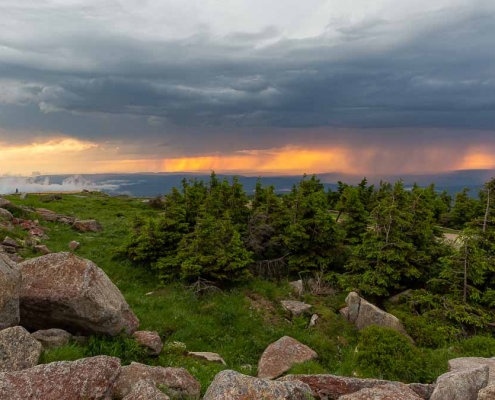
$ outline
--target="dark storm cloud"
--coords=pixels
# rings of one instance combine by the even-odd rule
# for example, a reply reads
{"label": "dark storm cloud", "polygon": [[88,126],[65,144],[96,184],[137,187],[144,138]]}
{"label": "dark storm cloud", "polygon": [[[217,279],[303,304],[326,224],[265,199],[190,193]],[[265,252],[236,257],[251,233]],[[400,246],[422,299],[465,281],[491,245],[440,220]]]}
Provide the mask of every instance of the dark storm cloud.
{"label": "dark storm cloud", "polygon": [[[254,135],[259,147],[307,140],[296,128],[315,128],[315,137],[330,136],[317,129],[332,128],[334,143],[342,139],[361,144],[367,132],[354,136],[345,130],[365,129],[378,141],[380,134],[388,138],[397,136],[401,142],[408,141],[398,128],[420,129],[437,128],[441,131],[456,129],[491,130],[495,127],[495,55],[492,49],[495,32],[495,8],[488,3],[475,1],[469,6],[445,8],[403,19],[371,18],[335,27],[331,20],[319,35],[299,38],[287,38],[279,27],[267,26],[256,32],[232,32],[214,35],[207,25],[199,28],[193,34],[179,38],[144,38],[90,23],[78,25],[66,35],[28,33],[29,40],[23,40],[21,34],[0,35],[0,126],[7,132],[19,132],[11,141],[22,140],[34,129],[40,134],[58,132],[82,138],[140,140],[139,136],[161,144],[166,135],[168,146],[161,146],[162,151],[204,149],[206,139],[184,144],[180,139],[210,134],[229,139],[215,147],[225,149],[250,143]],[[55,21],[71,18],[71,14],[62,7],[39,11],[37,23],[44,18]],[[116,6],[108,11],[118,13],[121,7]],[[17,9],[13,16],[23,18]],[[83,7],[79,12],[88,13]]]}

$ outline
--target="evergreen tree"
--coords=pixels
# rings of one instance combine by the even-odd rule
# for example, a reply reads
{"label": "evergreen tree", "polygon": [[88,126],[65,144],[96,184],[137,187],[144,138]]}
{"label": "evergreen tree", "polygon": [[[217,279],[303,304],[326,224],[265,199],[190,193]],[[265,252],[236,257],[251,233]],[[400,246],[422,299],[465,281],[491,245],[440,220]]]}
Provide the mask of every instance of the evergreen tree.
{"label": "evergreen tree", "polygon": [[323,185],[314,175],[308,180],[305,176],[298,186],[294,188],[287,200],[289,205],[289,223],[285,231],[284,238],[285,245],[290,253],[287,258],[290,268],[295,271],[320,270],[326,270],[340,258],[342,235],[327,209],[327,200]]}
{"label": "evergreen tree", "polygon": [[369,214],[366,210],[362,201],[362,197],[359,188],[349,186],[345,188],[337,205],[337,210],[344,215],[341,225],[345,232],[347,243],[354,244],[360,243],[362,234],[367,231]]}

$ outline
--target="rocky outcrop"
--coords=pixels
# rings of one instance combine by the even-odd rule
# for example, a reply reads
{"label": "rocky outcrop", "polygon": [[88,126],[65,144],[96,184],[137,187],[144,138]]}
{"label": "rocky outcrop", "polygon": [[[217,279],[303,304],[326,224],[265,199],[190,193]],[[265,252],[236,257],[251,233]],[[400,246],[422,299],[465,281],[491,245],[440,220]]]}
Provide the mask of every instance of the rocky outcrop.
{"label": "rocky outcrop", "polygon": [[0,197],[0,208],[7,209],[12,207],[13,206],[11,202],[2,197]]}
{"label": "rocky outcrop", "polygon": [[44,255],[50,254],[52,253],[50,249],[45,245],[35,245],[34,248],[35,252]]}
{"label": "rocky outcrop", "polygon": [[449,360],[448,363],[449,371],[454,371],[470,369],[477,368],[485,365],[489,367],[489,383],[495,382],[495,358],[468,357],[463,357]]}
{"label": "rocky outcrop", "polygon": [[44,330],[40,330],[32,333],[32,337],[42,344],[43,348],[46,349],[61,347],[67,345],[70,341],[73,335],[63,330],[54,328],[52,329]]}
{"label": "rocky outcrop", "polygon": [[76,218],[59,214],[53,211],[47,209],[41,208],[37,208],[33,210],[39,214],[43,220],[50,222],[59,222],[68,225],[72,225],[76,220]]}
{"label": "rocky outcrop", "polygon": [[319,358],[318,357],[317,353],[307,346],[290,337],[286,336],[268,346],[262,355],[258,365],[258,377],[264,379],[273,379],[280,376],[289,370],[295,365]]}
{"label": "rocky outcrop", "polygon": [[[278,379],[278,381],[290,382],[299,381],[305,383],[311,388],[313,396],[317,398],[333,400],[338,399],[345,395],[356,393],[363,389],[386,385],[390,384],[395,385],[402,385],[398,382],[393,382],[376,379],[364,379],[322,374],[320,375],[288,375]],[[429,399],[434,389],[434,385],[414,384],[406,385],[420,398],[425,399]]]}
{"label": "rocky outcrop", "polygon": [[102,226],[101,225],[98,221],[94,220],[76,220],[72,226],[75,229],[82,232],[99,232],[103,230]]}
{"label": "rocky outcrop", "polygon": [[133,362],[131,365],[122,368],[122,371],[115,385],[115,397],[122,398],[128,395],[136,384],[143,380],[150,380],[156,385],[162,385],[167,387],[170,394],[177,397],[181,396],[192,399],[199,399],[201,391],[201,385],[190,373],[183,368],[173,368],[153,367]]}
{"label": "rocky outcrop", "polygon": [[372,388],[363,389],[353,394],[343,396],[339,399],[344,400],[415,400],[421,399],[410,389],[406,385],[402,384],[392,385],[391,383],[386,385],[382,385],[376,386]]}
{"label": "rocky outcrop", "polygon": [[347,307],[344,313],[342,310],[340,314],[347,318],[348,321],[355,324],[356,328],[360,330],[373,325],[390,328],[393,329],[409,338],[412,341],[399,319],[391,314],[384,311],[362,298],[356,292],[351,292],[345,300]]}
{"label": "rocky outcrop", "polygon": [[159,355],[163,348],[163,344],[158,332],[142,331],[138,331],[133,334],[133,338],[142,346],[146,348],[149,355]]}
{"label": "rocky outcrop", "polygon": [[191,357],[214,363],[222,364],[223,365],[227,365],[226,363],[220,355],[216,353],[208,352],[188,352],[187,355]]}
{"label": "rocky outcrop", "polygon": [[287,301],[281,301],[281,306],[292,314],[292,316],[299,316],[307,314],[309,314],[312,307],[311,305],[302,302],[289,300],[285,300]]}
{"label": "rocky outcrop", "polygon": [[21,275],[15,263],[8,258],[7,256],[0,253],[0,330],[10,327],[18,325],[20,319],[19,308],[19,298],[21,287]]}
{"label": "rocky outcrop", "polygon": [[76,250],[80,247],[80,243],[76,241],[71,241],[68,245],[69,250],[75,251]]}
{"label": "rocky outcrop", "polygon": [[491,383],[493,384],[490,384],[485,388],[479,391],[477,400],[494,400],[495,398],[495,383]]}
{"label": "rocky outcrop", "polygon": [[53,328],[60,328],[72,333],[102,333],[112,335],[117,335],[123,331],[130,335],[137,329],[139,322],[118,289],[98,266],[92,262],[78,257],[70,253],[56,253],[32,259],[20,264],[22,272],[22,283],[20,299],[20,306],[21,324],[31,330],[37,330]]}
{"label": "rocky outcrop", "polygon": [[8,221],[12,221],[14,218],[12,214],[7,210],[3,208],[0,208],[0,220]]}
{"label": "rocky outcrop", "polygon": [[478,394],[479,391],[487,386],[489,374],[489,367],[485,365],[477,368],[452,371],[442,375],[437,379],[436,386],[430,400],[477,400]]}
{"label": "rocky outcrop", "polygon": [[112,388],[121,370],[119,359],[105,356],[101,356],[70,362],[57,362],[39,366],[19,372],[0,373],[0,399],[17,400],[73,400],[77,399],[92,400],[110,400],[112,396]]}
{"label": "rocky outcrop", "polygon": [[305,384],[301,382],[284,382],[265,380],[244,375],[234,371],[226,370],[217,374],[214,380],[204,396],[203,400],[241,400],[254,399],[287,400],[306,400],[313,399],[310,388]]}
{"label": "rocky outcrop", "polygon": [[122,399],[124,400],[170,400],[170,398],[158,389],[151,380],[144,380],[139,382],[134,386],[129,394]]}
{"label": "rocky outcrop", "polygon": [[0,332],[0,372],[7,372],[18,371],[30,368],[37,365],[43,349],[42,345],[29,334],[24,328],[18,326],[5,329]]}

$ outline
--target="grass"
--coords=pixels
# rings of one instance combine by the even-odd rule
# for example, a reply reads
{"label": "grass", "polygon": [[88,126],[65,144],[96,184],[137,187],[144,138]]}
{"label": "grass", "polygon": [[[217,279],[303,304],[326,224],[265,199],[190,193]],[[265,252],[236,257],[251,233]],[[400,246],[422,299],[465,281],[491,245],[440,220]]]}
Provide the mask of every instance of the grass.
{"label": "grass", "polygon": [[[351,376],[356,372],[356,356],[355,349],[359,339],[357,330],[337,313],[344,304],[345,293],[324,297],[304,296],[302,300],[314,306],[314,311],[321,317],[315,327],[307,328],[308,319],[302,318],[291,319],[280,305],[280,300],[291,298],[291,290],[287,282],[278,282],[255,279],[248,284],[229,291],[198,296],[180,283],[161,284],[151,272],[144,268],[134,266],[129,261],[116,258],[116,250],[127,235],[130,224],[135,217],[158,213],[139,199],[110,197],[99,193],[61,194],[61,199],[48,202],[42,196],[30,195],[23,201],[17,196],[7,196],[14,204],[46,208],[62,214],[84,219],[96,219],[103,225],[103,231],[98,233],[78,233],[66,225],[41,221],[42,225],[48,227],[49,239],[43,242],[54,252],[68,251],[68,243],[74,239],[82,244],[75,254],[93,261],[104,270],[121,291],[140,321],[140,330],[158,331],[164,342],[164,349],[159,357],[149,357],[128,338],[106,338],[99,336],[91,337],[86,344],[73,343],[58,349],[46,351],[41,358],[44,363],[62,360],[71,360],[101,354],[120,357],[125,364],[135,361],[157,366],[184,367],[200,381],[204,392],[218,372],[226,368],[250,375],[256,376],[259,358],[268,345],[286,335],[294,338],[314,349],[320,359],[292,367],[291,373],[328,373]],[[447,370],[447,360],[468,352],[475,353],[483,346],[477,342],[463,348],[419,349],[432,379]],[[208,351],[219,353],[227,363],[228,367],[187,357],[185,351]]]}

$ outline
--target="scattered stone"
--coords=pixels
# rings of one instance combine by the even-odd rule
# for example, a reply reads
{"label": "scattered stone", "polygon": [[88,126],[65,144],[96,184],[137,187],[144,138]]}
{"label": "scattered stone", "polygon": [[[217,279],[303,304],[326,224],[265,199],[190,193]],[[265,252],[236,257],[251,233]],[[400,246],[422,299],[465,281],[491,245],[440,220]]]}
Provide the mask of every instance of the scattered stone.
{"label": "scattered stone", "polygon": [[310,320],[309,325],[309,327],[313,327],[316,326],[317,322],[319,318],[320,317],[316,314],[313,314],[313,315]]}
{"label": "scattered stone", "polygon": [[491,383],[493,384],[490,384],[485,388],[479,391],[477,400],[494,400],[495,398],[495,383]]}
{"label": "scattered stone", "polygon": [[170,400],[170,398],[158,389],[155,385],[151,380],[142,380],[136,384],[128,395],[123,398],[123,400]]}
{"label": "scattered stone", "polygon": [[304,293],[304,287],[303,282],[302,280],[298,280],[296,281],[290,282],[289,284],[292,288],[293,292],[297,297],[301,297]]}
{"label": "scattered stone", "polygon": [[295,365],[319,358],[318,357],[317,353],[307,346],[290,337],[286,336],[268,346],[262,355],[258,365],[258,377],[264,379],[274,379],[280,376],[289,370]]}
{"label": "scattered stone", "polygon": [[0,197],[0,208],[8,208],[12,207],[12,203],[11,202],[7,200],[2,197]]}
{"label": "scattered stone", "polygon": [[33,367],[37,365],[43,349],[42,345],[36,340],[23,328],[18,326],[0,330],[0,372],[6,372],[19,371]]}
{"label": "scattered stone", "polygon": [[71,241],[68,246],[69,249],[73,251],[77,250],[80,246],[80,243],[76,241]]}
{"label": "scattered stone", "polygon": [[73,228],[82,232],[99,232],[103,230],[102,226],[101,225],[98,221],[94,220],[86,220],[82,221],[80,220],[76,220],[72,226],[73,226]]}
{"label": "scattered stone", "polygon": [[18,325],[20,320],[19,303],[19,298],[21,287],[21,274],[16,264],[5,255],[0,252],[0,330],[10,327]]}
{"label": "scattered stone", "polygon": [[34,249],[37,253],[40,253],[44,255],[50,254],[52,253],[48,248],[46,245],[36,245],[35,244]]}
{"label": "scattered stone", "polygon": [[2,245],[0,245],[0,252],[11,254],[16,254],[17,252],[17,248],[12,246]]}
{"label": "scattered stone", "polygon": [[58,218],[58,214],[53,211],[42,208],[36,208],[35,211],[36,213],[40,214],[41,218],[46,221],[51,222],[56,222]]}
{"label": "scattered stone", "polygon": [[138,331],[133,334],[133,336],[139,344],[147,349],[149,355],[159,355],[163,348],[163,344],[158,332],[142,331]]}
{"label": "scattered stone", "polygon": [[13,221],[14,217],[13,216],[8,210],[1,208],[0,209],[0,219],[7,221]]}
{"label": "scattered stone", "polygon": [[70,253],[54,253],[25,261],[20,266],[22,273],[22,283],[20,299],[20,305],[21,325],[31,330],[37,330],[53,328],[60,328],[72,333],[102,333],[114,336],[124,331],[128,334],[134,333],[139,325],[139,321],[129,307],[121,293],[104,272],[94,263]]}
{"label": "scattered stone", "polygon": [[463,357],[449,360],[448,363],[449,371],[463,370],[477,368],[486,365],[489,367],[489,383],[495,382],[495,358],[468,357]]}
{"label": "scattered stone", "polygon": [[19,198],[21,199],[19,200],[25,200],[27,198],[28,194],[26,193],[22,193]]}
{"label": "scattered stone", "polygon": [[226,363],[220,355],[216,353],[208,352],[188,352],[187,355],[196,358],[202,359],[207,361],[224,365],[228,365]]}
{"label": "scattered stone", "polygon": [[131,365],[123,367],[120,375],[115,385],[115,391],[114,396],[118,398],[122,398],[128,395],[132,389],[139,381],[146,380],[150,380],[156,385],[163,385],[167,387],[172,398],[181,396],[192,399],[199,399],[201,391],[201,385],[188,371],[183,368],[173,368],[153,367],[133,362]]}
{"label": "scattered stone", "polygon": [[240,400],[253,399],[288,400],[308,400],[313,399],[310,388],[305,384],[299,381],[289,382],[271,381],[247,376],[231,370],[226,370],[217,374],[214,380],[204,396],[203,400]]}
{"label": "scattered stone", "polygon": [[144,295],[146,296],[150,296],[154,294],[154,292],[149,292]]}
{"label": "scattered stone", "polygon": [[[366,379],[323,374],[319,375],[288,375],[278,379],[278,381],[289,382],[299,381],[305,383],[310,387],[315,398],[328,399],[338,399],[342,396],[352,394],[358,392],[363,389],[376,387],[382,385],[395,384],[400,385],[400,383],[376,379]],[[416,393],[419,398],[428,400],[434,389],[434,385],[429,385],[413,383],[408,385],[409,389]]]}
{"label": "scattered stone", "polygon": [[410,389],[406,385],[402,384],[389,384],[385,385],[381,385],[370,388],[363,389],[355,393],[347,395],[340,397],[341,400],[413,400],[419,400],[420,398]]}
{"label": "scattered stone", "polygon": [[19,243],[15,240],[7,236],[2,242],[2,244],[3,246],[12,247],[16,249],[20,247]]}
{"label": "scattered stone", "polygon": [[73,400],[77,399],[98,400],[112,400],[112,386],[121,372],[120,359],[106,356],[99,356],[70,362],[67,361],[41,365],[23,371],[7,373],[0,373],[0,399],[17,400]]}
{"label": "scattered stone", "polygon": [[302,302],[296,301],[289,300],[285,301],[281,301],[283,308],[290,312],[293,316],[297,316],[304,315],[309,313],[312,307],[311,305]]}
{"label": "scattered stone", "polygon": [[398,318],[384,311],[363,299],[356,292],[350,292],[345,301],[348,307],[347,314],[347,319],[356,326],[358,330],[374,325],[393,329],[407,337],[413,342],[412,338],[408,334]]}
{"label": "scattered stone", "polygon": [[344,307],[339,310],[340,315],[347,320],[349,320],[349,309],[348,307]]}
{"label": "scattered stone", "polygon": [[6,255],[13,263],[18,264],[23,262],[24,260],[24,258],[18,254],[14,253],[15,254],[6,254]]}
{"label": "scattered stone", "polygon": [[53,328],[46,330],[40,330],[32,333],[32,337],[34,337],[37,341],[41,343],[44,349],[47,349],[61,347],[66,345],[71,341],[72,335],[66,331],[59,329]]}
{"label": "scattered stone", "polygon": [[442,375],[437,379],[435,389],[430,399],[433,400],[477,400],[478,394],[479,391],[487,386],[489,375],[489,367],[485,365],[474,369],[456,370]]}

